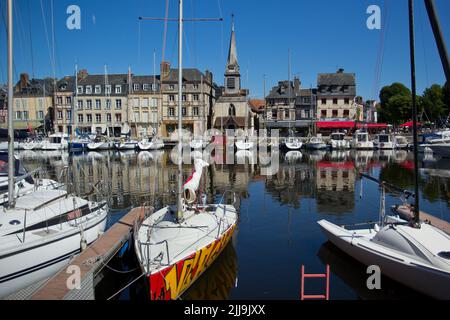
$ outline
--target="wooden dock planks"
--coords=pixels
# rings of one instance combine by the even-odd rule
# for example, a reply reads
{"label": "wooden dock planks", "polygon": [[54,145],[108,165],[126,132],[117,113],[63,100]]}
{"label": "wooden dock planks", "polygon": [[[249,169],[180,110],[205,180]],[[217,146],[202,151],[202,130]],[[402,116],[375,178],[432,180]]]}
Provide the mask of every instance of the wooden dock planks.
{"label": "wooden dock planks", "polygon": [[33,295],[30,300],[69,300],[71,294],[73,295],[67,285],[67,281],[72,274],[67,272],[68,268],[75,265],[79,267],[81,271],[81,275],[82,283],[86,285],[91,292],[86,294],[86,299],[93,298],[93,274],[103,266],[102,261],[107,261],[118,252],[123,245],[128,241],[133,231],[134,224],[137,219],[142,219],[147,208],[142,207],[133,209],[116,223],[103,235],[89,247],[79,255],[74,258],[65,268],[61,270]]}

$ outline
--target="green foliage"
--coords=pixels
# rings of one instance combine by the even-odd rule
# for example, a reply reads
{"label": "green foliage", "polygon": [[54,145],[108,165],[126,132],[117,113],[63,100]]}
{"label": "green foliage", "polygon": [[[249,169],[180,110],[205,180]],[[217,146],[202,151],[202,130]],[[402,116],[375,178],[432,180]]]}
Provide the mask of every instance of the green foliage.
{"label": "green foliage", "polygon": [[444,93],[443,88],[439,85],[435,84],[425,90],[423,95],[422,102],[423,107],[430,121],[437,123],[444,117],[446,116],[446,105],[444,101]]}
{"label": "green foliage", "polygon": [[410,119],[411,119],[411,109],[412,104],[411,91],[407,87],[400,83],[393,83],[392,85],[383,87],[380,93],[380,106],[379,111],[381,120],[393,124],[399,124]]}

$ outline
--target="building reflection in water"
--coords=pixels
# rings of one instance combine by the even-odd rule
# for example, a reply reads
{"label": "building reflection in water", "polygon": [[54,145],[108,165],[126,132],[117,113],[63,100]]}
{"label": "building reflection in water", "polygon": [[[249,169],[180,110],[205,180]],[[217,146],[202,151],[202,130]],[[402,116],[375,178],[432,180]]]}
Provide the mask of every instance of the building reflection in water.
{"label": "building reflection in water", "polygon": [[193,285],[182,298],[184,300],[228,300],[232,289],[236,286],[238,273],[238,264],[236,252],[232,242],[231,241],[214,263]]}

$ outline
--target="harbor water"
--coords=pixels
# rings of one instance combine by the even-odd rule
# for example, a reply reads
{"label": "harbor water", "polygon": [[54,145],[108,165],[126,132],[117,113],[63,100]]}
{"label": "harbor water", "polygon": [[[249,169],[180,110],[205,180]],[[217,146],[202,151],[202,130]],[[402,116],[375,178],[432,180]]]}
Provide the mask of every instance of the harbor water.
{"label": "harbor water", "polygon": [[[368,290],[366,283],[369,276],[365,267],[329,243],[320,230],[317,221],[326,219],[339,225],[347,225],[378,220],[380,212],[380,191],[378,185],[360,178],[360,173],[366,173],[404,189],[414,190],[413,155],[405,151],[375,151],[309,152],[280,154],[279,169],[272,175],[262,175],[261,167],[245,156],[234,165],[214,164],[207,169],[200,187],[210,201],[220,199],[225,191],[234,191],[240,198],[240,221],[233,240],[210,269],[185,294],[182,299],[278,299],[297,300],[300,296],[300,269],[303,264],[307,273],[324,273],[327,264],[331,266],[330,299],[397,299],[418,298],[422,295],[386,278],[382,278],[381,290]],[[29,171],[39,167],[43,168],[43,176],[66,183],[69,190],[81,196],[87,194],[93,187],[97,188],[108,201],[110,208],[108,226],[112,225],[132,208],[146,204],[158,208],[175,203],[177,182],[177,166],[171,162],[168,151],[148,152],[122,152],[111,151],[74,154],[55,152],[20,152],[19,156]],[[130,248],[112,261],[97,278],[96,299],[148,300],[148,290],[143,277],[116,295],[114,294],[141,275],[132,248]],[[422,210],[450,222],[450,161],[421,154],[420,186]],[[323,279],[310,279],[304,287],[308,294],[322,294],[326,288]],[[402,199],[387,193],[386,208],[402,203]],[[183,165],[185,180],[192,174],[192,165]]]}

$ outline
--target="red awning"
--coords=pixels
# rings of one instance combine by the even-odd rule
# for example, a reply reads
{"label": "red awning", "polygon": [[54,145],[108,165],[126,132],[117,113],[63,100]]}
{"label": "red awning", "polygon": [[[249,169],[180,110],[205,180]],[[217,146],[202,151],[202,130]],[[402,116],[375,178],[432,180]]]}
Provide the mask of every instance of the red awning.
{"label": "red awning", "polygon": [[355,122],[353,121],[324,121],[320,122],[317,122],[317,128],[330,129],[346,129],[355,127]]}
{"label": "red awning", "polygon": [[380,123],[360,123],[356,125],[358,126],[356,127],[360,128],[375,129],[386,129],[388,126],[388,124]]}
{"label": "red awning", "polygon": [[[405,123],[399,126],[402,128],[409,127],[407,128],[412,127],[413,127],[413,121],[408,121],[410,122]],[[418,122],[417,125],[419,126],[423,125],[422,124]]]}
{"label": "red awning", "polygon": [[347,170],[351,170],[355,169],[355,165],[354,162],[335,162],[321,161],[317,163],[317,169],[326,168],[343,169]]}

